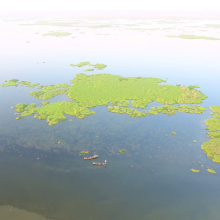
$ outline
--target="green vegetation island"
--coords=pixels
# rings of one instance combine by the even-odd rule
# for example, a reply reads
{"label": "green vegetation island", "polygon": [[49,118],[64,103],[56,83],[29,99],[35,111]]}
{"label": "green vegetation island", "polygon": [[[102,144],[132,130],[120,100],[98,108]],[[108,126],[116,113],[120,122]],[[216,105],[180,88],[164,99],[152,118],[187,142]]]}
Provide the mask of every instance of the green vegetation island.
{"label": "green vegetation island", "polygon": [[[175,86],[163,84],[167,81],[158,78],[148,77],[123,77],[119,75],[104,74],[98,74],[88,75],[82,73],[75,75],[75,78],[71,80],[72,85],[66,84],[46,85],[32,84],[27,81],[19,81],[15,78],[0,85],[4,87],[11,86],[23,86],[32,87],[37,86],[36,91],[31,91],[29,94],[37,99],[46,100],[51,99],[58,95],[67,95],[72,101],[60,101],[52,103],[47,101],[41,102],[41,106],[37,107],[35,103],[30,104],[22,103],[17,104],[14,108],[16,109],[17,120],[32,115],[36,118],[46,120],[50,126],[66,120],[66,115],[73,115],[80,119],[82,119],[89,115],[95,114],[95,112],[88,109],[98,106],[108,106],[108,111],[114,113],[127,114],[131,117],[141,117],[155,115],[161,113],[169,115],[174,115],[178,112],[204,114],[205,108],[195,104],[199,104],[208,97],[197,89],[197,85],[182,86],[179,84]],[[145,110],[141,111],[134,108],[146,109],[147,105],[155,101],[164,105],[163,106],[153,107],[148,111]],[[71,65],[80,67],[88,65],[93,65],[88,62],[82,62],[78,64],[71,64]],[[107,65],[101,64],[95,64],[93,68],[103,68]],[[133,108],[127,107],[131,104]],[[184,105],[186,104],[192,104],[194,105]]]}
{"label": "green vegetation island", "polygon": [[191,171],[195,173],[199,173],[200,171],[195,169],[191,169]]}
{"label": "green vegetation island", "polygon": [[215,171],[211,169],[207,169],[208,172],[215,174],[216,172]]}
{"label": "green vegetation island", "polygon": [[219,38],[210,37],[204,36],[189,35],[178,35],[176,36],[172,35],[168,35],[168,37],[173,37],[185,39],[197,39],[212,40],[220,40]]}
{"label": "green vegetation island", "polygon": [[45,36],[52,36],[59,37],[68,36],[72,34],[68,32],[50,32],[42,35]]}
{"label": "green vegetation island", "polygon": [[207,133],[210,140],[206,142],[205,141],[201,147],[204,151],[206,155],[207,153],[208,158],[212,159],[213,162],[220,163],[220,106],[212,106],[211,105],[210,110],[212,110],[214,115],[213,115],[211,119],[207,119],[205,122],[205,123],[208,127],[207,126],[208,133]]}
{"label": "green vegetation island", "polygon": [[97,70],[103,70],[107,65],[100,63],[93,65],[89,62],[87,61],[85,62],[81,62],[77,64],[70,64],[70,66],[75,67],[75,66],[79,67],[83,67],[88,65],[89,66],[93,66],[94,68],[87,69],[84,71],[93,71],[95,67]]}

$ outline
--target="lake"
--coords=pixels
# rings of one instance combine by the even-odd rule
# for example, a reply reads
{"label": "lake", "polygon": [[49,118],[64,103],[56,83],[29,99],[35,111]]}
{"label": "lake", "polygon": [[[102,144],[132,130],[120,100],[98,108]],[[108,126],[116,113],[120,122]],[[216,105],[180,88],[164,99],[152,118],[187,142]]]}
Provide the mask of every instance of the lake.
{"label": "lake", "polygon": [[[120,220],[190,219],[195,220],[220,219],[219,203],[220,193],[220,165],[207,158],[200,146],[207,140],[205,120],[211,118],[209,106],[220,106],[219,95],[220,69],[219,57],[220,53],[220,41],[216,40],[171,38],[167,35],[178,35],[183,33],[220,38],[220,29],[204,25],[220,21],[204,20],[176,20],[162,21],[157,19],[139,20],[95,20],[91,19],[77,20],[65,19],[61,22],[73,22],[69,26],[54,24],[34,25],[37,21],[33,20],[11,21],[1,19],[0,51],[1,61],[0,84],[9,79],[25,80],[44,85],[67,83],[78,73],[94,74],[106,73],[128,77],[156,77],[167,80],[166,84],[199,85],[199,90],[209,97],[200,105],[207,108],[205,114],[178,113],[171,116],[161,114],[137,118],[133,118],[128,115],[108,112],[107,105],[90,108],[97,114],[87,116],[83,119],[79,119],[74,116],[67,115],[67,120],[50,127],[45,120],[34,119],[33,115],[16,121],[15,109],[10,108],[19,103],[34,103],[38,105],[42,102],[28,94],[35,89],[22,86],[14,87],[0,87],[0,128],[0,219],[5,220],[42,220],[46,219],[71,220],[91,219]],[[83,61],[89,61],[94,64],[103,63],[108,66],[103,70],[95,70],[91,72],[83,72],[89,67],[69,67],[71,63],[76,64]],[[107,166],[93,166],[91,160],[84,161],[80,152],[89,150],[90,155],[99,154],[98,163],[107,160]],[[60,37],[42,35],[51,31],[69,32],[71,35]],[[65,95],[59,95],[48,101],[53,102],[71,100]],[[163,105],[154,101],[148,105],[146,109]],[[216,174],[207,173],[207,167],[215,170]],[[200,173],[192,173],[191,168],[200,170]],[[122,149],[127,149],[123,154],[118,152]]]}

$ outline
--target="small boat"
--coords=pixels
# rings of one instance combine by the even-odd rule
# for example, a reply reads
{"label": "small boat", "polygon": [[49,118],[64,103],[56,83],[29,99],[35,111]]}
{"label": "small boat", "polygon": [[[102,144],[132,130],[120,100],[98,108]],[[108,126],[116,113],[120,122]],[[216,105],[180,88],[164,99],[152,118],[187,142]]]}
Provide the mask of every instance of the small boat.
{"label": "small boat", "polygon": [[87,158],[85,157],[84,156],[84,160],[89,160],[98,158],[98,156],[94,156],[90,157]]}
{"label": "small boat", "polygon": [[102,165],[106,166],[107,162],[107,160],[105,160],[105,163],[101,163],[93,162],[93,165]]}

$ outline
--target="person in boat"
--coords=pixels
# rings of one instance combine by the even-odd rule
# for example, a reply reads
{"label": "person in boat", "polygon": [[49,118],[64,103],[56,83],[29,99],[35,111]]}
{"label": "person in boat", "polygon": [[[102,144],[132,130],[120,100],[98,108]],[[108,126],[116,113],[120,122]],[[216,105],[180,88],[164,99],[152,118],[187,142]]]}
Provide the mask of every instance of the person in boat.
{"label": "person in boat", "polygon": [[87,157],[89,158],[84,157],[84,161],[85,160],[95,159],[99,157],[97,156],[93,156],[91,157]]}
{"label": "person in boat", "polygon": [[105,162],[106,163],[99,163],[93,162],[93,165],[105,165],[106,167],[107,161],[106,159]]}

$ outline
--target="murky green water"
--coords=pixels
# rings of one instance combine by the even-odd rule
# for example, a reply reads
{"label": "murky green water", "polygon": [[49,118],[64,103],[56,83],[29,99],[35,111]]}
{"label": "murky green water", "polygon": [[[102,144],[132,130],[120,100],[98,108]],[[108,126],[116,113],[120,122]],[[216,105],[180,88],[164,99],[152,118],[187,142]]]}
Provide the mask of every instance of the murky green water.
{"label": "murky green water", "polygon": [[[201,149],[201,144],[207,140],[204,121],[210,117],[208,107],[212,105],[219,105],[218,94],[218,83],[219,77],[217,73],[220,69],[218,62],[211,56],[202,56],[197,49],[204,44],[210,54],[215,54],[220,47],[218,42],[192,44],[185,42],[181,52],[175,48],[173,43],[181,40],[158,40],[147,39],[151,42],[141,39],[145,48],[150,47],[149,52],[143,52],[143,47],[131,47],[132,54],[125,56],[126,49],[120,51],[117,46],[129,46],[122,40],[115,46],[115,53],[111,46],[106,45],[111,39],[99,41],[92,39],[90,43],[83,39],[77,43],[72,43],[72,39],[53,39],[51,42],[47,39],[29,35],[30,45],[24,43],[27,37],[22,36],[15,40],[4,38],[5,56],[2,52],[4,62],[1,72],[1,84],[6,79],[16,78],[42,84],[65,83],[74,78],[75,74],[84,71],[79,69],[71,69],[68,65],[79,61],[92,60],[105,63],[109,66],[104,72],[126,76],[149,76],[165,78],[169,78],[167,83],[175,84],[200,85],[203,92],[210,97],[201,105],[207,107],[206,115],[179,113],[173,116],[161,115],[139,118],[132,118],[127,115],[109,113],[107,107],[103,106],[92,108],[97,113],[82,119],[67,115],[67,120],[55,126],[48,126],[47,121],[35,119],[31,116],[16,121],[15,110],[9,108],[19,103],[41,103],[28,94],[34,89],[23,87],[0,88],[0,177],[0,202],[4,215],[0,213],[0,219],[14,219],[8,214],[16,208],[37,214],[50,219],[91,219],[120,220],[147,219],[151,220],[162,219],[211,219],[216,220],[220,218],[219,205],[220,192],[219,188],[220,172],[220,166],[208,159]],[[98,161],[103,162],[107,159],[107,167],[94,167],[91,161],[86,161],[78,154],[84,150],[99,155]],[[159,56],[155,66],[142,57],[153,57],[156,49]],[[187,47],[199,56],[183,57]],[[49,101],[68,100],[66,96],[59,96]],[[206,171],[207,166],[214,170],[218,173],[214,176]],[[35,219],[36,216],[23,214],[23,219]],[[105,45],[105,49],[98,47],[96,51],[93,47],[99,44]],[[191,173],[192,168],[199,169],[201,173]],[[126,153],[118,154],[119,149],[126,149]],[[157,103],[151,103],[147,108],[157,106]],[[46,63],[36,64],[39,60]],[[158,48],[158,43],[164,46]],[[172,58],[176,63],[171,64]],[[169,53],[169,60],[165,54]],[[173,131],[178,135],[171,135]],[[5,214],[6,209],[10,210]],[[197,143],[192,142],[197,139]]]}

